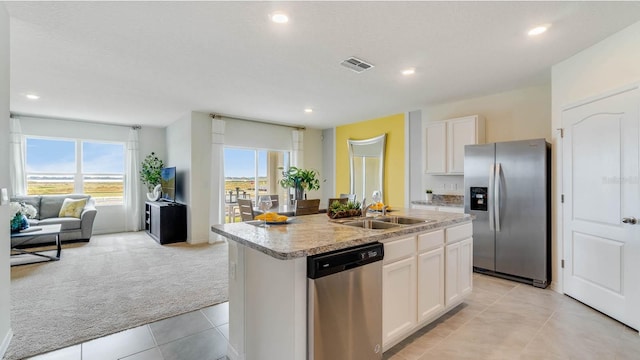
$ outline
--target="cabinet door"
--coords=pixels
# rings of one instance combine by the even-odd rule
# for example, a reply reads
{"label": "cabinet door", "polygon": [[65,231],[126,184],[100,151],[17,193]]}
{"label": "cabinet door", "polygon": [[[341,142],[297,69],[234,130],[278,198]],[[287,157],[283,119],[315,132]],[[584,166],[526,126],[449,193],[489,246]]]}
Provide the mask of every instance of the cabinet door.
{"label": "cabinet door", "polygon": [[458,284],[459,283],[460,271],[461,252],[460,241],[446,246],[445,251],[445,305],[448,307],[456,303],[461,299],[461,295]]}
{"label": "cabinet door", "polygon": [[448,162],[448,174],[463,174],[464,170],[464,145],[477,144],[477,124],[476,117],[472,116],[449,121],[447,121],[448,127],[448,149],[449,153]]}
{"label": "cabinet door", "polygon": [[443,121],[428,125],[426,128],[426,163],[425,172],[429,174],[443,174],[447,172],[447,127],[447,123]]}
{"label": "cabinet door", "polygon": [[444,249],[442,246],[438,248],[424,253],[418,256],[418,284],[417,288],[418,298],[418,322],[422,322],[430,319],[443,311],[445,307],[444,274],[445,268]]}
{"label": "cabinet door", "polygon": [[161,207],[159,206],[150,206],[150,233],[157,237],[159,237],[161,232]]}
{"label": "cabinet door", "polygon": [[416,302],[417,298],[416,291],[416,255],[412,257],[385,265],[383,267],[383,346],[413,329],[416,323]]}
{"label": "cabinet door", "polygon": [[445,306],[449,307],[456,304],[461,301],[463,297],[471,293],[472,289],[472,238],[468,238],[461,241],[446,246],[445,251]]}
{"label": "cabinet door", "polygon": [[465,296],[471,293],[472,289],[472,264],[473,252],[472,238],[469,238],[460,242],[460,258],[459,281],[458,286],[460,295]]}

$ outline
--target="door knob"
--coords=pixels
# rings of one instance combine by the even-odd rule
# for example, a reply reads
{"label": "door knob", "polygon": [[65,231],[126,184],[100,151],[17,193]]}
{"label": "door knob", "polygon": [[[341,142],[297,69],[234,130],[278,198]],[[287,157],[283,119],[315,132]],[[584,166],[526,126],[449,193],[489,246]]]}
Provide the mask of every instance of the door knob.
{"label": "door knob", "polygon": [[638,221],[637,220],[635,217],[627,217],[622,219],[622,222],[628,224],[637,224]]}

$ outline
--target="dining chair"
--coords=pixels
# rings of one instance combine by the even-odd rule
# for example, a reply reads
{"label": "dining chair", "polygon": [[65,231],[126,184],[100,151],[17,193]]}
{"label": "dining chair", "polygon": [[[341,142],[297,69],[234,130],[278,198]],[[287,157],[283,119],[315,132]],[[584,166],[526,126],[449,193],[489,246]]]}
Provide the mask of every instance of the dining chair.
{"label": "dining chair", "polygon": [[338,202],[342,204],[348,204],[346,203],[350,200],[346,197],[343,197],[339,198],[329,198],[327,203],[330,208],[332,204],[337,201]]}
{"label": "dining chair", "polygon": [[312,199],[310,200],[296,200],[295,203],[295,213],[294,211],[295,216],[304,215],[315,214],[319,213],[319,209],[320,199]]}
{"label": "dining chair", "polygon": [[243,222],[246,221],[254,220],[254,215],[252,201],[249,199],[237,199],[237,201],[240,213],[241,219]]}
{"label": "dining chair", "polygon": [[340,194],[340,198],[346,198],[349,200],[347,201],[355,202],[356,200],[356,194]]}
{"label": "dining chair", "polygon": [[269,209],[278,209],[279,207],[279,195],[269,195],[271,199],[272,203],[272,207]]}

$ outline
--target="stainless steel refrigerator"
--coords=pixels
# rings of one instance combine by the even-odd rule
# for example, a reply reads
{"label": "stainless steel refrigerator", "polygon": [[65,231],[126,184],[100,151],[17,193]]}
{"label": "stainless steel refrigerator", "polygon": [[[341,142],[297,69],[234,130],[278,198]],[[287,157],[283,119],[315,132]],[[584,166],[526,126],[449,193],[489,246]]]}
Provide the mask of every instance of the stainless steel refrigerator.
{"label": "stainless steel refrigerator", "polygon": [[465,212],[475,216],[473,223],[473,261],[474,271],[525,282],[541,288],[546,288],[551,280],[551,189],[550,185],[551,169],[551,146],[543,139],[528,140],[465,146],[464,170]]}

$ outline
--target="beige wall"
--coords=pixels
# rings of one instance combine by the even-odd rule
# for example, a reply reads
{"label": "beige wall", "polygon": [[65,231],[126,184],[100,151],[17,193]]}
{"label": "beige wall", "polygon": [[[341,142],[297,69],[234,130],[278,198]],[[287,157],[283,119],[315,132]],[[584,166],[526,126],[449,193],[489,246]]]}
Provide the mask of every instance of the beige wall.
{"label": "beige wall", "polygon": [[[640,81],[640,21],[600,42],[557,64],[552,69],[552,128],[562,128],[561,117],[562,109],[581,100]],[[554,211],[553,266],[554,271],[553,276],[554,288],[562,293],[562,281],[559,264],[562,257],[562,221],[561,212],[562,206],[559,202],[558,189],[562,189],[561,146],[561,140],[558,133],[553,132],[553,149],[555,158],[553,182],[554,186],[553,207]]]}
{"label": "beige wall", "polygon": [[[9,125],[9,18],[4,5],[0,3],[0,155],[0,170],[0,188],[10,189],[10,181],[7,169],[9,169]],[[4,224],[0,229],[0,271],[0,358],[2,358],[11,339],[10,306],[10,263],[9,246],[6,245],[10,242],[9,227],[5,225],[9,223],[9,210],[7,204],[0,207],[0,223]]]}
{"label": "beige wall", "polygon": [[[506,92],[441,104],[426,106],[422,108],[423,135],[424,138],[424,128],[428,123],[475,114],[483,116],[486,122],[486,142],[508,141],[539,138],[551,139],[551,89],[550,84],[524,88]],[[423,175],[423,187],[433,189],[435,194],[452,194],[463,195],[463,176],[443,176]],[[426,146],[423,142],[421,151],[425,154]],[[424,195],[420,198],[410,200],[423,200]]]}
{"label": "beige wall", "polygon": [[179,183],[178,187],[183,190],[182,196],[176,200],[187,205],[187,230],[188,236],[187,241],[192,244],[209,242],[210,227],[209,222],[210,182],[211,133],[212,121],[208,114],[199,112],[191,112],[184,115],[166,129],[167,155],[165,166],[171,167],[175,165]]}

